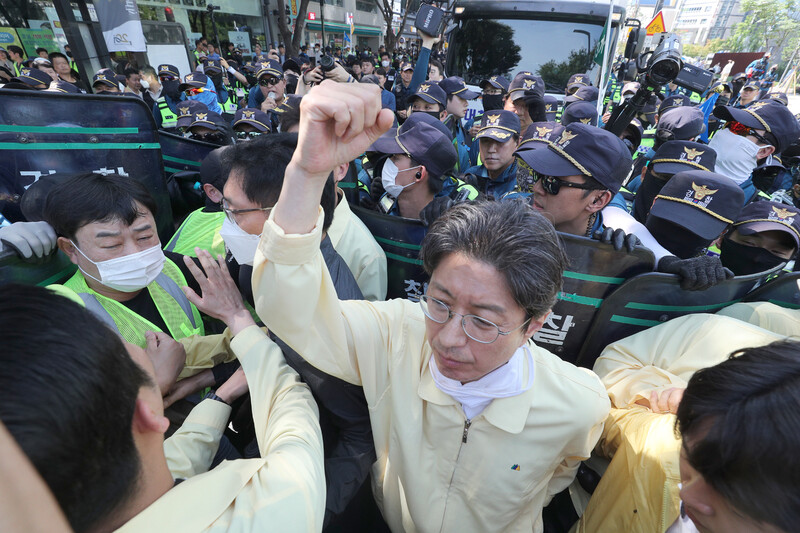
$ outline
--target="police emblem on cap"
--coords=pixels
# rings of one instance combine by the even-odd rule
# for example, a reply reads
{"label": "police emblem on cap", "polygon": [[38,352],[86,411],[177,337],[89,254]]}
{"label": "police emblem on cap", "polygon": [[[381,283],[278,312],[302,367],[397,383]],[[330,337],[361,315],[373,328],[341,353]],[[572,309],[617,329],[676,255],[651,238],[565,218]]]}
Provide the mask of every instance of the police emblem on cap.
{"label": "police emblem on cap", "polygon": [[166,71],[168,70],[168,66],[166,65],[161,65],[160,68],[161,71]]}
{"label": "police emblem on cap", "polygon": [[591,120],[590,118],[582,118],[584,119],[580,119],[580,122],[584,124],[589,124]]}
{"label": "police emblem on cap", "polygon": [[553,131],[553,130],[554,129],[543,126],[536,126],[537,136],[540,137],[544,137],[548,134]]}
{"label": "police emblem on cap", "polygon": [[759,109],[769,104],[765,101],[760,101],[762,102],[757,102],[749,106],[747,109],[754,111]]}
{"label": "police emblem on cap", "polygon": [[687,191],[684,199],[689,201],[702,207],[707,207],[713,198],[713,194],[717,192],[719,189],[712,190],[705,185],[698,186],[692,181],[692,190]]}
{"label": "police emblem on cap", "polygon": [[496,82],[497,80],[497,76],[493,76],[490,78],[490,82]]}
{"label": "police emblem on cap", "polygon": [[699,150],[687,147],[684,147],[683,149],[686,155],[689,160],[693,160],[699,157],[706,152],[702,150]]}
{"label": "police emblem on cap", "polygon": [[511,136],[511,133],[499,132],[493,132],[492,135],[500,139],[506,139]]}
{"label": "police emblem on cap", "polygon": [[421,86],[420,84],[418,91],[421,92],[426,92],[429,90],[430,86],[429,84],[422,84]]}
{"label": "police emblem on cap", "polygon": [[[97,80],[100,81],[100,80],[107,81],[105,74],[98,74],[97,76]],[[30,71],[29,69],[26,73],[23,69],[23,74],[27,75],[31,72]]]}
{"label": "police emblem on cap", "polygon": [[500,115],[498,114],[494,114],[496,115],[487,115],[487,126],[497,125],[498,120],[499,122]]}
{"label": "police emblem on cap", "polygon": [[526,76],[532,76],[532,73],[527,71],[525,71],[521,73],[521,75]]}
{"label": "police emblem on cap", "polygon": [[546,112],[552,112],[552,104],[546,104]]}
{"label": "police emblem on cap", "polygon": [[570,132],[566,129],[561,135],[558,142],[563,145],[564,144],[570,141],[578,135]]}
{"label": "police emblem on cap", "polygon": [[179,110],[181,116],[186,116],[190,115],[190,111],[188,107],[180,107]]}
{"label": "police emblem on cap", "polygon": [[778,208],[774,206],[772,208],[772,212],[769,213],[768,218],[770,220],[777,220],[784,223],[793,224],[794,218],[789,216],[796,214],[788,209],[782,208]]}
{"label": "police emblem on cap", "polygon": [[254,111],[249,111],[245,110],[242,114],[245,119],[252,119],[254,116]]}
{"label": "police emblem on cap", "polygon": [[533,88],[535,84],[535,81],[526,79],[527,80],[523,80],[524,88],[527,89]]}
{"label": "police emblem on cap", "polygon": [[574,81],[577,83],[583,83],[583,77],[581,76],[577,76]]}
{"label": "police emblem on cap", "polygon": [[207,117],[207,113],[197,113],[196,115],[196,119],[199,121],[205,121]]}
{"label": "police emblem on cap", "polygon": [[[20,70],[21,74],[25,76],[29,76],[31,72],[31,69],[29,68],[25,68]],[[100,79],[100,77],[97,78]],[[104,78],[105,77],[101,78],[104,79]]]}

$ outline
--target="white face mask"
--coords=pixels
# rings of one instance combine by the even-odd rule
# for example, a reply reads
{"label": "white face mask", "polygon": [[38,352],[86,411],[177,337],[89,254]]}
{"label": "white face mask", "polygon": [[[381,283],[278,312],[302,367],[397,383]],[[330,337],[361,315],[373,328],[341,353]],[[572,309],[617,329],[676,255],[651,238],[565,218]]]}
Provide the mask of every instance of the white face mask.
{"label": "white face mask", "polygon": [[165,257],[159,244],[143,251],[108,260],[96,262],[92,260],[76,246],[74,242],[70,241],[78,252],[87,260],[97,267],[99,279],[81,269],[84,275],[110,288],[123,292],[135,292],[144,288],[155,280],[161,272],[165,261]]}
{"label": "white face mask", "polygon": [[220,235],[223,239],[227,248],[228,248],[239,265],[253,265],[256,251],[260,240],[260,235],[253,235],[246,232],[226,217],[220,230]]}
{"label": "white face mask", "polygon": [[[384,164],[381,174],[381,180],[385,191],[394,198],[399,198],[399,196],[403,190],[415,184],[416,181],[413,182],[404,186],[396,184],[396,178],[399,172],[398,168],[389,157]],[[421,167],[421,165],[416,166],[405,170],[411,170]]]}
{"label": "white face mask", "polygon": [[385,68],[388,68],[390,64],[390,61],[386,60],[382,60],[384,61],[381,61],[381,66]]}
{"label": "white face mask", "polygon": [[149,82],[146,81],[148,80],[142,79],[140,82],[142,89],[147,90],[151,87],[150,86]]}
{"label": "white face mask", "polygon": [[733,179],[739,185],[749,178],[757,165],[757,153],[762,147],[745,137],[737,135],[726,128],[717,132],[710,141],[709,145],[717,154],[715,172]]}

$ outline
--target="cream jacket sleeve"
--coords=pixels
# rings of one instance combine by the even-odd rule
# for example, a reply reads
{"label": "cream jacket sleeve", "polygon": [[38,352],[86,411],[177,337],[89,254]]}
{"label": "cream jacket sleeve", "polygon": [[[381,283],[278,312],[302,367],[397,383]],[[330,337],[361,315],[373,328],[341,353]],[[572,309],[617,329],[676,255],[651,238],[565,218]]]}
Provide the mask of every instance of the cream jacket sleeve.
{"label": "cream jacket sleeve", "polygon": [[231,410],[230,406],[216,400],[206,399],[194,407],[178,430],[164,442],[164,449],[168,467],[175,479],[185,479],[209,470],[213,459],[219,447],[220,440],[227,425]]}
{"label": "cream jacket sleeve", "polygon": [[735,318],[781,335],[790,336],[800,336],[800,310],[785,308],[772,303],[764,302],[753,302],[751,303],[738,303],[722,309],[717,314]]}
{"label": "cream jacket sleeve", "polygon": [[178,376],[179,380],[195,375],[203,370],[211,368],[219,364],[234,361],[236,357],[231,347],[231,337],[228,328],[221,334],[203,336],[195,335],[178,340],[186,350],[186,362],[184,368]]}
{"label": "cream jacket sleeve", "polygon": [[606,387],[613,407],[624,408],[643,398],[649,399],[651,390],[660,393],[669,388],[685,388],[690,378],[697,370],[714,365],[728,358],[731,353],[744,348],[764,345],[783,337],[752,325],[723,316],[706,314],[692,314],[671,320],[611,344],[603,351],[595,363],[594,370]]}

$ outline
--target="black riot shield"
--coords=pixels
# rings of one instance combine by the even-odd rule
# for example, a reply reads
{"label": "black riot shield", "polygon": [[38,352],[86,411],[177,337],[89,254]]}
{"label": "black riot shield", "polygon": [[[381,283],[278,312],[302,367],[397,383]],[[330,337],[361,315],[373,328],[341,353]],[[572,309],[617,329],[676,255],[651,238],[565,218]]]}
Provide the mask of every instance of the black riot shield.
{"label": "black riot shield", "polygon": [[800,309],[800,272],[791,272],[779,276],[769,281],[751,292],[744,297],[742,301],[749,302],[767,302],[775,304],[779,306],[794,309]]}
{"label": "black riot shield", "polygon": [[605,298],[631,277],[652,271],[654,267],[654,257],[651,251],[639,246],[631,253],[624,251],[615,251],[612,246],[584,237],[559,233],[570,262],[569,267],[564,273],[563,286],[552,312],[547,318],[544,325],[533,337],[537,345],[547,349],[567,361],[575,363],[593,320]]}
{"label": "black riot shield", "polygon": [[109,173],[114,172],[142,182],[152,194],[157,204],[156,220],[161,238],[165,240],[174,230],[170,202],[165,186],[159,141],[152,114],[143,101],[135,97],[73,94],[17,90],[1,90],[0,95],[0,153],[3,163],[0,167],[0,211],[12,221],[23,220],[18,201],[26,189],[43,175],[53,174],[66,175],[88,172]]}
{"label": "black riot shield", "polygon": [[220,147],[214,144],[182,137],[183,136],[163,131],[159,131],[159,141],[161,146],[164,168],[167,175],[186,171],[199,171],[202,162],[209,153]]}
{"label": "black riot shield", "polygon": [[17,255],[16,251],[8,249],[0,252],[0,286],[12,283],[46,286],[52,284],[62,283],[71,277],[77,268],[66,255],[58,251],[42,262],[32,263],[26,263]]}
{"label": "black riot shield", "polygon": [[771,271],[728,279],[704,291],[689,291],[681,289],[678,276],[672,274],[656,273],[643,274],[630,279],[604,300],[586,338],[578,357],[577,364],[591,369],[597,357],[608,344],[674,318],[694,313],[714,313],[727,306],[736,303],[781,267],[779,266]]}
{"label": "black riot shield", "polygon": [[398,298],[406,298],[417,302],[419,295],[424,294],[427,288],[428,277],[422,267],[422,262],[419,258],[419,251],[427,229],[419,220],[409,219],[386,215],[351,204],[351,209],[367,227],[386,254],[387,260],[388,284],[387,299]]}

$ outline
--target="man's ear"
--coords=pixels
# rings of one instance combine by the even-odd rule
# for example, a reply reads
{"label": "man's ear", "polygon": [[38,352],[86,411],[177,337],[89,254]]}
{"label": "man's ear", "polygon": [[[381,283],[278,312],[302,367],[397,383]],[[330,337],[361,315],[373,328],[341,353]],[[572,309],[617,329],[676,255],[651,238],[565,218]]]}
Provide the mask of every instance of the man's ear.
{"label": "man's ear", "polygon": [[526,328],[524,334],[526,339],[530,338],[538,331],[542,328],[546,321],[548,317],[552,312],[552,310],[549,310],[543,314],[539,318],[535,317],[531,319]]}
{"label": "man's ear", "polygon": [[132,427],[134,434],[143,434],[157,432],[163,435],[169,427],[170,421],[164,416],[154,411],[147,399],[143,395],[144,387],[137,396],[132,423]]}
{"label": "man's ear", "polygon": [[414,180],[418,182],[420,182],[428,179],[429,175],[425,166],[421,165],[417,170],[417,171],[414,176]]}
{"label": "man's ear", "polygon": [[768,146],[761,147],[757,153],[757,158],[758,160],[763,159],[767,157],[775,152],[775,147],[770,145]]}
{"label": "man's ear", "polygon": [[222,202],[222,192],[214,186],[207,183],[202,186],[203,190],[206,195],[212,202],[217,203]]}
{"label": "man's ear", "polygon": [[333,172],[334,181],[338,184],[339,182],[343,180],[346,175],[349,168],[349,163],[342,163],[335,168]]}
{"label": "man's ear", "polygon": [[448,114],[448,113],[445,108],[444,110],[440,111],[439,117],[440,119],[440,121],[444,121]]}
{"label": "man's ear", "polygon": [[613,194],[608,189],[603,191],[591,191],[590,198],[589,196],[590,202],[586,208],[590,213],[594,213],[599,211],[603,209],[613,198]]}
{"label": "man's ear", "polygon": [[66,255],[67,255],[72,263],[77,265],[77,258],[78,252],[75,247],[70,240],[63,237],[57,237],[57,245],[60,250]]}

